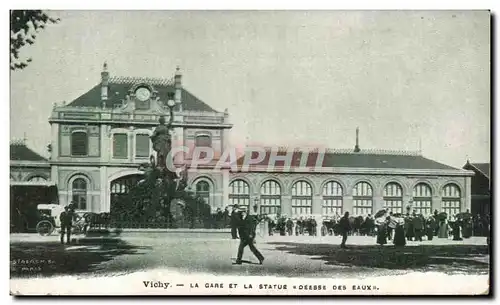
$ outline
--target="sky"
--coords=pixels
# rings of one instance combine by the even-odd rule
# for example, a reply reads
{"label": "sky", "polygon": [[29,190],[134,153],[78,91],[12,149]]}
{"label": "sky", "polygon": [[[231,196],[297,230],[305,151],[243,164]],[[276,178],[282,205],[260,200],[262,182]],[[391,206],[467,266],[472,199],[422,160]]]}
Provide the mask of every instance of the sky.
{"label": "sky", "polygon": [[53,103],[70,102],[99,83],[102,66],[106,60],[111,76],[173,77],[177,65],[181,68],[185,88],[218,111],[228,108],[232,122],[231,143],[235,146],[247,145],[314,146],[337,148],[353,148],[355,144],[355,128],[360,127],[360,149],[422,150],[425,157],[459,168],[469,159],[473,162],[490,162],[490,16],[488,11],[51,11],[51,15],[62,18],[59,24],[49,26],[37,36],[36,44],[21,50],[21,56],[32,57],[34,61],[24,70],[11,72],[10,127],[11,139],[27,138],[27,145],[47,157],[46,147],[50,142],[50,126],[48,122]]}

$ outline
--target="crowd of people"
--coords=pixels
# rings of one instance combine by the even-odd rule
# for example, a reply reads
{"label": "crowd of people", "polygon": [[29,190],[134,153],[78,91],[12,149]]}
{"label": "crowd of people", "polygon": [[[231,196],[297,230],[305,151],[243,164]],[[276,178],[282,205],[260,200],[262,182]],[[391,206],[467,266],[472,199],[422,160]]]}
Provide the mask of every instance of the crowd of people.
{"label": "crowd of people", "polygon": [[[322,222],[312,216],[300,216],[296,218],[292,218],[285,215],[254,215],[259,221],[263,221],[267,224],[266,233],[270,236],[277,234],[282,236],[303,235],[315,236],[320,235],[324,236],[329,235],[343,236],[342,246],[344,247],[348,236],[357,235],[376,237],[376,243],[382,245],[388,244],[390,240],[397,246],[404,246],[407,241],[418,241],[431,240],[435,238],[452,238],[456,240],[468,239],[472,236],[489,236],[489,217],[472,216],[469,211],[450,216],[443,212],[435,210],[433,214],[425,216],[414,210],[411,214],[409,209],[406,214],[394,213],[382,209],[374,215],[360,216],[350,216],[347,211],[343,217],[339,215],[323,217]],[[236,225],[239,218],[237,214],[238,208],[233,206],[233,211],[229,214],[229,224],[232,229],[232,237],[238,239]]]}

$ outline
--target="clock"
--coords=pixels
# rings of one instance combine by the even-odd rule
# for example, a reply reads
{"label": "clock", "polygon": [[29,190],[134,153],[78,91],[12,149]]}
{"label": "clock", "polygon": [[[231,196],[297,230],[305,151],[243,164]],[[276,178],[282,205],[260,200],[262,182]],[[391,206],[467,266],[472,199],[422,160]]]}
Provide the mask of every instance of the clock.
{"label": "clock", "polygon": [[151,91],[147,88],[143,87],[139,87],[135,92],[136,98],[139,100],[143,102],[149,100],[151,96]]}

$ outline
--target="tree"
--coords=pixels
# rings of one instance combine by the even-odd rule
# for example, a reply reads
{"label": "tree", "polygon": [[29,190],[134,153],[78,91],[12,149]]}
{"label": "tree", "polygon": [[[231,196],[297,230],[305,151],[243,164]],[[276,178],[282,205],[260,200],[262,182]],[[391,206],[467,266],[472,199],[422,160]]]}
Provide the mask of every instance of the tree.
{"label": "tree", "polygon": [[47,26],[45,25],[58,23],[60,19],[51,17],[46,13],[40,10],[11,10],[10,15],[10,70],[17,70],[24,69],[33,60],[30,58],[23,60],[19,58],[20,49],[24,47],[27,44],[31,45],[34,44],[37,34]]}

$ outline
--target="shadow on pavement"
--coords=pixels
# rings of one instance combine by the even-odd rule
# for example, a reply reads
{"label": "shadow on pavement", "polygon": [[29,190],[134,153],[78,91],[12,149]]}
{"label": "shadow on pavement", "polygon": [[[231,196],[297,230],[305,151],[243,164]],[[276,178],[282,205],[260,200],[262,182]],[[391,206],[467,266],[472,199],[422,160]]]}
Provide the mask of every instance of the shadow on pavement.
{"label": "shadow on pavement", "polygon": [[383,246],[375,245],[353,245],[348,247],[348,249],[341,249],[339,245],[319,244],[305,244],[289,242],[271,242],[267,244],[276,246],[275,250],[282,251],[297,255],[312,256],[314,260],[323,260],[328,265],[352,267],[382,268],[396,270],[411,269],[417,271],[454,273],[489,274],[489,253],[488,246],[482,245],[426,245],[399,247],[395,247],[392,245]]}
{"label": "shadow on pavement", "polygon": [[[139,250],[147,250],[151,247],[140,247],[131,245],[117,238],[85,238],[78,240],[78,243],[67,244],[63,245],[58,242],[14,242],[10,244],[10,272],[11,278],[40,277],[58,275],[73,275],[96,272],[102,269],[100,264],[111,260],[117,256],[122,255],[137,255]],[[123,269],[121,271],[132,271]]]}

